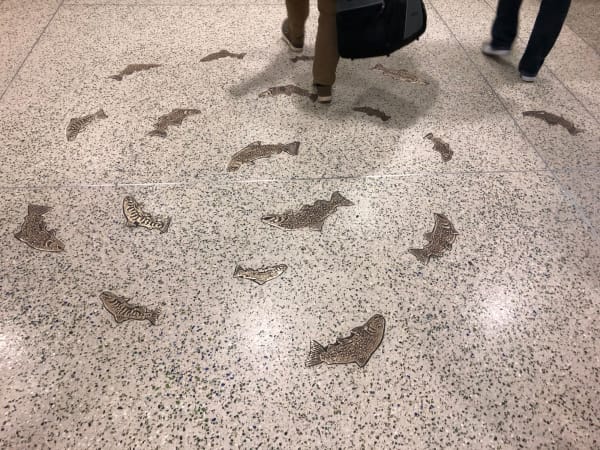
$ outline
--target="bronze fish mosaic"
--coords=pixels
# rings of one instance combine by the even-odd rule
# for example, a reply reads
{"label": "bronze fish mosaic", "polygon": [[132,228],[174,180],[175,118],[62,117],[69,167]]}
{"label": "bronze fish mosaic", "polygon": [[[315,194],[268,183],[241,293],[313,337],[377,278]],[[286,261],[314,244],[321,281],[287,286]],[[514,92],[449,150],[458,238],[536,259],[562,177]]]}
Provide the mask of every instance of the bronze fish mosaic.
{"label": "bronze fish mosaic", "polygon": [[374,116],[380,119],[385,122],[391,118],[390,116],[386,114],[382,111],[369,107],[354,107],[353,110],[359,112],[364,113],[369,116]]}
{"label": "bronze fish mosaic", "polygon": [[227,167],[227,171],[230,172],[236,171],[244,164],[252,164],[255,160],[263,158],[268,158],[274,155],[284,152],[290,155],[294,156],[298,155],[298,151],[300,143],[296,141],[288,144],[284,144],[262,145],[260,141],[257,141],[244,148],[233,155]]}
{"label": "bronze fish mosaic", "polygon": [[115,75],[109,76],[109,78],[119,81],[122,81],[125,76],[131,75],[137,72],[149,70],[155,68],[162,66],[159,64],[132,64],[125,66],[127,67]]}
{"label": "bronze fish mosaic", "polygon": [[453,152],[450,147],[448,143],[437,137],[432,134],[434,133],[428,133],[425,137],[425,139],[428,139],[433,142],[434,146],[434,150],[440,153],[443,162],[447,162],[451,160],[453,155]]}
{"label": "bronze fish mosaic", "polygon": [[14,234],[16,238],[31,247],[38,250],[52,252],[59,252],[64,251],[65,247],[63,243],[56,236],[56,230],[48,230],[43,215],[51,210],[52,208],[45,206],[29,204],[28,207],[28,213],[24,220],[20,230]]}
{"label": "bronze fish mosaic", "polygon": [[104,306],[107,310],[114,318],[117,323],[121,323],[130,320],[148,320],[153,325],[155,325],[160,313],[159,309],[151,310],[144,306],[136,305],[130,303],[130,300],[124,297],[105,291],[100,294],[100,297]]}
{"label": "bronze fish mosaic", "polygon": [[309,98],[313,103],[317,98],[317,94],[311,93],[307,90],[295,85],[287,85],[283,86],[275,86],[270,88],[265,91],[261,92],[258,96],[260,98],[276,96],[281,95],[291,96],[293,94]]}
{"label": "bronze fish mosaic", "polygon": [[283,264],[274,266],[264,267],[258,269],[244,268],[238,265],[235,269],[233,277],[251,280],[260,285],[262,285],[282,275],[287,270],[287,266]]}
{"label": "bronze fish mosaic", "polygon": [[291,62],[296,63],[300,61],[312,61],[314,60],[314,56],[302,55],[298,55],[300,56],[295,56],[291,58],[290,57]]}
{"label": "bronze fish mosaic", "polygon": [[434,227],[432,232],[425,233],[424,238],[429,242],[421,249],[412,248],[408,251],[415,256],[421,263],[426,264],[428,263],[431,257],[440,257],[444,255],[444,253],[452,249],[452,246],[458,234],[450,220],[444,214],[434,213],[435,220]]}
{"label": "bronze fish mosaic", "polygon": [[402,81],[415,84],[427,85],[429,83],[421,79],[415,75],[403,69],[391,69],[386,67],[381,64],[377,64],[370,70],[379,70],[384,74],[396,80]]}
{"label": "bronze fish mosaic", "polygon": [[374,352],[375,352],[382,342],[385,330],[385,318],[381,315],[377,314],[372,317],[363,325],[352,329],[349,337],[338,338],[335,343],[325,347],[316,341],[311,341],[309,355],[306,361],[306,367],[310,367],[322,364],[344,364],[355,363],[361,368],[365,366]]}
{"label": "bronze fish mosaic", "polygon": [[123,201],[123,212],[126,219],[126,225],[130,227],[143,227],[152,230],[158,230],[162,233],[165,233],[169,228],[171,221],[171,217],[164,218],[160,216],[154,216],[143,211],[142,207],[143,205],[139,203],[131,196],[126,196]]}
{"label": "bronze fish mosaic", "polygon": [[66,135],[68,141],[72,141],[89,125],[94,121],[100,119],[105,119],[108,117],[103,109],[99,109],[96,113],[90,114],[82,117],[76,118],[72,118],[67,126]]}
{"label": "bronze fish mosaic", "polygon": [[559,125],[566,129],[571,135],[576,135],[584,131],[584,130],[577,128],[574,123],[562,117],[546,111],[527,111],[523,112],[523,117],[533,117],[544,121],[551,126],[555,125]]}
{"label": "bronze fish mosaic", "polygon": [[208,55],[200,60],[202,62],[208,62],[228,57],[236,59],[243,59],[246,55],[246,53],[242,53],[236,54],[237,53],[232,53],[226,50],[220,50],[219,52],[213,53]]}
{"label": "bronze fish mosaic", "polygon": [[169,113],[159,117],[158,121],[154,124],[154,129],[148,134],[152,136],[166,137],[168,127],[173,126],[180,126],[184,119],[192,115],[200,114],[200,110],[196,109],[174,109]]}
{"label": "bronze fish mosaic", "polygon": [[293,230],[303,228],[308,228],[315,231],[322,231],[325,219],[336,211],[339,206],[352,206],[355,204],[344,197],[337,191],[331,195],[331,200],[317,200],[311,205],[303,205],[300,210],[296,211],[289,210],[281,214],[272,214],[266,215],[261,218],[262,221],[272,226],[286,230]]}

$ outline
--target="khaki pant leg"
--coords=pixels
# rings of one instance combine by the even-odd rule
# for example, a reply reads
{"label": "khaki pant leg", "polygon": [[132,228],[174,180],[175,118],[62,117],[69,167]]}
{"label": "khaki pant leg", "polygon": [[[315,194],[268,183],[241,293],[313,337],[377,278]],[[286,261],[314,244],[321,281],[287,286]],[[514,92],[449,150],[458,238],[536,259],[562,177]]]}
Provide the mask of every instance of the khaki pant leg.
{"label": "khaki pant leg", "polygon": [[325,85],[333,85],[335,81],[335,73],[339,58],[337,45],[336,12],[336,0],[318,0],[319,17],[318,22],[318,29],[315,50],[315,57],[313,67],[313,81],[318,84]]}
{"label": "khaki pant leg", "polygon": [[292,40],[299,41],[303,39],[304,35],[304,26],[309,14],[309,0],[286,0],[286,5],[288,16],[289,29]]}

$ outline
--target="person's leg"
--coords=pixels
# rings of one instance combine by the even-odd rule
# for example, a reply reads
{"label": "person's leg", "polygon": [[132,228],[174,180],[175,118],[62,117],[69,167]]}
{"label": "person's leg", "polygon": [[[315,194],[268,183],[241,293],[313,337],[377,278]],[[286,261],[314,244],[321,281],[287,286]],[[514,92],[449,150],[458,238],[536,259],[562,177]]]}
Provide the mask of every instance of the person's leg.
{"label": "person's leg", "polygon": [[538,72],[555,43],[559,35],[567,15],[572,0],[542,0],[539,12],[530,38],[525,52],[519,64],[519,71],[523,74],[529,76],[535,76]]}
{"label": "person's leg", "polygon": [[286,5],[288,16],[282,26],[282,31],[284,39],[287,42],[291,49],[297,51],[302,49],[304,42],[304,29],[305,23],[309,15],[309,0],[286,0]]}
{"label": "person's leg", "polygon": [[315,47],[315,57],[313,65],[313,82],[318,85],[330,87],[335,83],[335,74],[339,58],[337,43],[336,12],[336,0],[318,0],[319,17],[318,22],[318,28]]}
{"label": "person's leg", "polygon": [[496,17],[492,29],[492,36],[491,47],[498,49],[510,49],[517,35],[519,10],[522,2],[522,0],[499,0],[497,10]]}

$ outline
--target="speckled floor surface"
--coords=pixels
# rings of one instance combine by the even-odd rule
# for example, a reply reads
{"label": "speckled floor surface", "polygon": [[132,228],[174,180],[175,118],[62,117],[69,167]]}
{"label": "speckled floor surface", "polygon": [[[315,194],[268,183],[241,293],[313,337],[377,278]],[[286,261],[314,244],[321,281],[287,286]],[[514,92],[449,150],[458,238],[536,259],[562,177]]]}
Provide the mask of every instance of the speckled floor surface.
{"label": "speckled floor surface", "polygon": [[[278,35],[285,9],[281,1],[0,0],[0,448],[122,448],[507,449],[520,448],[591,449],[600,447],[600,54],[593,17],[600,5],[574,0],[572,15],[536,84],[521,84],[514,71],[535,14],[536,1],[526,1],[522,13],[523,32],[515,54],[498,63],[479,54],[493,18],[493,0],[428,0],[429,28],[424,38],[387,59],[341,62],[332,106],[317,105],[301,97],[257,98],[269,86],[293,83],[310,87],[310,62],[292,62]],[[304,366],[312,338],[327,345],[378,313],[387,319],[384,340],[366,365]],[[322,231],[282,231],[261,222],[261,216],[329,198],[337,190],[354,203],[329,216]],[[44,219],[66,245],[65,253],[40,253],[14,238],[30,203],[52,206]],[[446,213],[459,233],[451,251],[423,266],[407,249],[424,246],[423,234],[433,228],[434,213]],[[132,320],[118,325],[103,306],[98,294],[108,289],[161,312],[157,325]],[[253,141],[268,143],[301,141],[298,156],[280,154],[227,173],[230,156]],[[125,226],[121,203],[128,193],[143,202],[148,211],[173,217],[166,234]],[[255,267],[285,263],[290,268],[280,277],[261,286],[232,276],[236,265]],[[147,136],[157,118],[175,108],[197,108],[202,112],[169,129],[166,138]],[[577,135],[521,114],[539,108],[564,116],[585,131]],[[64,132],[70,119],[101,109],[108,114],[68,143]],[[371,68],[378,63],[410,71],[429,84],[396,82]],[[424,136],[430,131],[452,145],[453,159],[445,164]],[[156,63],[162,66],[117,80],[107,78],[133,63]],[[243,59],[224,59],[202,64],[199,59],[220,49],[248,53]],[[392,116],[387,122],[352,111],[354,106],[372,106]],[[313,4],[307,31],[307,55],[313,52],[317,11]]]}

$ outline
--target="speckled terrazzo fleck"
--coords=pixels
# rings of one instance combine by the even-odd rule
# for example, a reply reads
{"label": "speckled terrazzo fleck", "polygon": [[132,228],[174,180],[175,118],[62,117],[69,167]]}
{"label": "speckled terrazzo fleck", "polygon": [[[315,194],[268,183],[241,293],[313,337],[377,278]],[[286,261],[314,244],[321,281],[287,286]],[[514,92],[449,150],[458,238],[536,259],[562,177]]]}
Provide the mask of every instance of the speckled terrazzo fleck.
{"label": "speckled terrazzo fleck", "polygon": [[[255,447],[260,444],[296,448],[371,447],[392,448],[552,446],[557,441],[574,448],[591,448],[598,433],[598,373],[592,356],[597,346],[600,281],[597,276],[600,255],[585,227],[549,175],[516,173],[358,180],[233,183],[223,176],[194,186],[1,190],[3,251],[0,315],[3,351],[0,361],[0,397],[4,402],[1,434],[10,447],[42,446],[76,448],[103,447]],[[317,371],[303,368],[308,339],[335,336],[360,317],[370,317],[374,311],[386,316],[386,340],[364,369],[353,366],[333,366]],[[259,222],[258,213],[267,205],[278,208],[322,197],[335,190],[343,191],[357,205],[333,216],[324,233],[299,232],[289,235]],[[69,247],[64,254],[32,254],[9,235],[21,218],[24,200],[52,204],[62,220]],[[461,228],[461,245],[444,257],[443,264],[421,266],[405,251],[430,219],[431,210],[445,210]],[[180,218],[165,236],[123,228],[120,201],[128,192]],[[134,299],[148,298],[164,312],[154,328],[129,321],[117,326],[96,298],[109,285],[113,291]],[[263,286],[249,286],[230,277],[236,261],[259,267],[266,259],[288,263],[287,275]]]}

